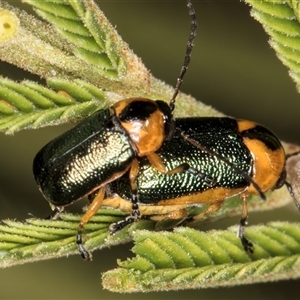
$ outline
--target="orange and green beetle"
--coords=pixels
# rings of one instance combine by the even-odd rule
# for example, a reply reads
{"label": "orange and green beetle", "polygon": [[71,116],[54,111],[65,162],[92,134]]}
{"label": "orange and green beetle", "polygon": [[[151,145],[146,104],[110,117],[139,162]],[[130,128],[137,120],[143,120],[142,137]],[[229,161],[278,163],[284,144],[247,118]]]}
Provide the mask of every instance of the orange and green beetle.
{"label": "orange and green beetle", "polygon": [[54,218],[68,205],[84,197],[97,193],[79,224],[76,242],[83,258],[91,261],[91,255],[82,245],[82,233],[84,226],[102,205],[119,208],[131,214],[123,221],[110,225],[112,234],[144,216],[157,220],[174,219],[179,223],[187,218],[186,208],[190,205],[209,205],[206,210],[193,218],[198,219],[219,209],[225,200],[235,195],[240,195],[243,200],[243,207],[239,235],[246,251],[252,251],[252,244],[244,236],[244,227],[247,216],[247,196],[258,193],[263,199],[265,192],[278,188],[286,184],[299,209],[299,205],[293,194],[291,187],[286,181],[286,156],[279,140],[274,134],[264,127],[249,121],[226,118],[217,118],[207,117],[174,119],[173,114],[176,98],[189,62],[196,29],[196,16],[192,5],[188,0],[188,6],[192,25],[184,63],[177,81],[174,94],[169,105],[160,100],[154,100],[138,97],[121,100],[109,108],[98,111],[70,130],[50,142],[37,153],[33,163],[33,172],[36,181],[45,198],[55,207]]}

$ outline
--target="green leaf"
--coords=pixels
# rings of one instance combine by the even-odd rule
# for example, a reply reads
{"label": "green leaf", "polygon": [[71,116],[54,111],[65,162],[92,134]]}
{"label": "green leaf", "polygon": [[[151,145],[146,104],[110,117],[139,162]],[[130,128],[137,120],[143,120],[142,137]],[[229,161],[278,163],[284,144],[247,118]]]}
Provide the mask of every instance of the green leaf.
{"label": "green leaf", "polygon": [[53,89],[48,89],[34,82],[26,81],[20,83],[16,83],[8,79],[0,78],[0,130],[4,131],[8,134],[12,134],[19,130],[27,128],[37,128],[49,125],[60,124],[70,120],[77,121],[89,115],[96,110],[106,105],[105,97],[104,93],[93,85],[78,79],[71,82],[57,77],[48,79],[47,83]]}
{"label": "green leaf", "polygon": [[[75,241],[76,232],[81,216],[68,214],[62,214],[60,220],[55,220],[29,219],[24,222],[20,222],[9,220],[3,220],[4,225],[0,225],[0,267],[6,267],[22,263],[41,260],[78,253],[77,247]],[[115,210],[108,210],[102,209],[85,227],[85,236],[89,239],[85,244],[88,250],[92,250],[96,248],[106,247],[114,243],[114,240],[118,240],[119,243],[128,241],[128,237],[125,236],[122,241],[119,234],[111,238],[109,242],[105,242],[108,232],[109,223],[116,222],[123,218],[124,214]]]}
{"label": "green leaf", "polygon": [[253,255],[246,254],[236,233],[237,227],[224,231],[213,231],[204,233],[185,227],[176,228],[173,232],[163,232],[155,233],[147,231],[140,231],[133,233],[134,240],[136,244],[132,249],[136,257],[118,262],[120,268],[103,273],[103,286],[107,289],[114,292],[142,292],[214,287],[229,286],[268,281],[271,277],[275,280],[300,277],[300,230],[299,223],[293,224],[281,222],[275,222],[262,226],[254,226],[247,228],[246,235],[255,244],[255,250]]}
{"label": "green leaf", "polygon": [[[10,29],[7,33],[7,38],[0,43],[0,59],[6,61],[46,79],[51,90],[40,84],[25,81],[20,83],[16,83],[8,79],[0,78],[0,130],[10,134],[22,129],[36,128],[81,120],[96,110],[108,105],[103,99],[113,103],[118,100],[136,95],[153,98],[169,100],[172,96],[173,89],[153,77],[118,35],[115,29],[108,21],[93,1],[26,1],[31,3],[38,13],[48,21],[52,23],[53,27],[33,17],[10,6],[4,2],[0,2],[0,10],[3,15],[0,21],[8,22]],[[210,107],[200,104],[194,99],[181,93],[178,98],[177,115],[221,115]]]}
{"label": "green leaf", "polygon": [[[109,235],[109,225],[125,218],[127,213],[107,207],[99,210],[95,216],[85,225],[84,237],[84,246],[90,251],[128,242],[132,240],[132,234],[135,238],[136,246],[132,249],[138,254],[143,252],[143,256],[128,263],[121,263],[122,267],[141,269],[141,261],[146,269],[161,268],[170,268],[204,266],[219,263],[227,263],[232,260],[228,258],[228,248],[237,261],[244,261],[247,255],[241,247],[240,240],[234,237],[231,231],[226,237],[226,231],[222,233],[227,239],[218,239],[218,247],[215,240],[205,233],[200,232],[192,239],[187,237],[187,232],[181,232],[178,228],[176,234],[170,236],[162,231],[170,228],[166,224],[145,219],[126,227],[115,235]],[[20,264],[74,254],[79,254],[75,240],[76,232],[82,216],[64,213],[59,220],[51,220],[30,218],[22,222],[10,220],[3,220],[3,225],[0,225],[0,267],[6,267]],[[200,220],[195,224],[188,222],[188,226],[199,226],[199,224],[230,216],[241,214],[241,201],[236,197],[227,200],[218,212]],[[266,202],[258,201],[257,197],[252,197],[248,204],[249,211],[276,206],[276,200],[271,197]],[[251,230],[247,227],[246,232],[250,239],[259,245],[263,242],[258,234],[252,236]],[[277,205],[282,205],[285,190],[280,190],[280,196]],[[199,213],[198,207],[188,209],[191,216]],[[265,252],[257,248],[255,254],[266,258]],[[206,245],[206,249],[200,251],[197,243]],[[281,237],[282,241],[290,243],[288,237]],[[208,254],[210,248],[218,250]],[[281,254],[281,248],[273,248]],[[150,232],[159,228],[159,233]],[[213,234],[218,236],[218,231]],[[161,248],[160,244],[166,245]]]}
{"label": "green leaf", "polygon": [[[0,22],[4,22],[5,33],[0,40],[0,58],[45,79],[48,86],[28,81],[16,83],[8,79],[0,78],[0,129],[10,134],[24,128],[32,128],[61,123],[82,118],[105,105],[104,99],[113,102],[133,95],[170,100],[174,89],[154,78],[118,35],[113,27],[92,1],[58,1],[28,1],[42,18],[52,25],[0,2]],[[146,291],[168,289],[199,288],[267,281],[299,276],[299,243],[298,224],[272,223],[267,226],[247,228],[246,235],[255,245],[255,253],[250,256],[243,251],[240,241],[235,234],[236,228],[226,231],[200,232],[187,228],[179,228],[172,232],[151,232],[160,225],[148,220],[143,220],[127,227],[114,236],[109,235],[108,228],[110,224],[124,218],[124,213],[117,210],[101,209],[85,227],[84,244],[89,251],[130,241],[134,237],[136,244],[133,249],[137,257],[120,263],[120,268],[104,274],[104,286],[115,291]],[[7,220],[0,227],[0,265],[4,267],[78,253],[75,241],[76,232],[81,215],[63,214],[61,220],[28,219],[24,223]],[[299,78],[297,56],[300,46],[298,39],[299,33],[297,2],[250,1],[254,7],[252,14],[262,22],[273,39],[272,44],[283,62],[291,68],[294,78]],[[220,116],[221,114],[185,95],[179,94],[176,115],[181,116]],[[289,198],[283,190],[271,194],[269,201],[264,203],[255,197],[249,201],[249,208],[261,210],[285,204]],[[213,220],[239,214],[241,209],[238,198],[227,200],[221,210],[201,221]]]}
{"label": "green leaf", "polygon": [[[47,1],[27,0],[23,1],[31,4],[39,15],[49,22],[53,24],[57,31],[75,46],[74,53],[76,56],[89,63],[93,60],[95,68],[98,68],[102,75],[112,78],[116,78],[125,72],[125,63],[124,59],[121,55],[122,51],[118,46],[111,26],[103,15],[96,9],[94,1],[83,1],[75,0],[61,2],[53,1]],[[93,59],[96,53],[97,60]]]}
{"label": "green leaf", "polygon": [[280,0],[274,1],[264,0],[260,1],[252,0],[246,0],[244,1],[252,6],[251,15],[262,24],[265,30],[271,36],[270,44],[275,51],[278,57],[286,67],[287,66],[290,70],[289,74],[297,84],[297,89],[300,90],[300,80],[299,76],[300,72],[299,62],[300,48],[300,43],[299,36],[300,38],[299,9],[299,5],[297,1],[290,1]]}

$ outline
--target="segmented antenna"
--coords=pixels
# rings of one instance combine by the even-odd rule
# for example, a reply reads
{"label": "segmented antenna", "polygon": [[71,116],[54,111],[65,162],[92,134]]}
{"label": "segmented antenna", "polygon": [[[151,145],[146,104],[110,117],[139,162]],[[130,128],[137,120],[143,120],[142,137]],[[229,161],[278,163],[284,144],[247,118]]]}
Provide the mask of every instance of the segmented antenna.
{"label": "segmented antenna", "polygon": [[170,101],[169,105],[171,110],[171,112],[173,112],[175,108],[175,104],[176,98],[179,92],[180,87],[183,81],[183,78],[187,70],[188,66],[190,62],[192,49],[193,49],[193,42],[196,36],[196,30],[197,26],[195,9],[194,8],[191,2],[188,0],[187,5],[189,10],[189,14],[191,17],[191,29],[186,49],[186,52],[183,65],[180,72],[178,79],[177,77],[177,82],[176,84],[174,93],[171,100]]}
{"label": "segmented antenna", "polygon": [[[175,90],[172,98],[170,101],[169,105],[172,112],[174,111],[176,98],[179,92],[179,90],[183,81],[183,78],[187,70],[191,58],[191,54],[193,47],[193,42],[196,36],[196,31],[197,27],[196,16],[195,10],[190,0],[187,0],[187,4],[191,18],[191,28],[189,37],[186,49],[186,52],[183,65],[176,83]],[[215,151],[213,151],[201,145],[196,141],[177,129],[180,133],[183,138],[190,143],[196,147],[212,155],[217,157],[223,161],[235,170],[239,174],[243,176],[248,182],[252,184],[262,199],[266,199],[265,195],[262,191],[259,185],[245,172],[241,170],[225,158]]]}
{"label": "segmented antenna", "polygon": [[[300,212],[300,204],[297,198],[296,197],[292,186],[289,182],[285,181],[284,183],[286,186],[295,204],[295,205]],[[290,159],[292,157],[300,154],[300,151],[298,151],[293,153],[287,154],[286,155],[286,161]]]}

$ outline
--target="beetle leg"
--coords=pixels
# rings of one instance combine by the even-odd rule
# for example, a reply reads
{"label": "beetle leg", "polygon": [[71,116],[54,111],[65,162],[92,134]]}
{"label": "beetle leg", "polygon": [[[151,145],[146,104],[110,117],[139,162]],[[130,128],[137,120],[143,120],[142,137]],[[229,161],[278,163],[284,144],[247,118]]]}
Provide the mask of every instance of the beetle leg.
{"label": "beetle leg", "polygon": [[246,238],[244,234],[245,227],[247,224],[248,211],[247,206],[247,197],[244,193],[244,195],[242,195],[243,204],[242,211],[242,215],[239,224],[238,232],[238,236],[240,239],[244,249],[247,253],[251,254],[254,252],[254,248],[253,243]]}
{"label": "beetle leg", "polygon": [[137,189],[136,178],[138,174],[139,168],[139,162],[136,158],[132,163],[129,175],[130,182],[132,194],[132,210],[131,215],[135,221],[136,220],[139,218],[140,218],[140,212],[138,206],[138,194]]}
{"label": "beetle leg", "polygon": [[92,260],[92,256],[84,247],[82,241],[82,234],[84,229],[84,225],[92,218],[99,209],[101,207],[104,196],[104,194],[105,190],[104,187],[100,188],[98,193],[93,200],[89,206],[87,210],[81,219],[79,226],[77,230],[76,243],[78,247],[78,249],[82,257],[86,260],[90,261]]}
{"label": "beetle leg", "polygon": [[192,168],[191,168],[188,163],[184,163],[171,170],[167,171],[164,164],[159,155],[154,152],[147,155],[147,158],[152,166],[160,172],[164,174],[173,174],[177,173],[191,169],[196,170]]}
{"label": "beetle leg", "polygon": [[180,225],[186,220],[187,216],[188,216],[187,211],[185,208],[181,209],[172,210],[167,213],[160,215],[154,215],[149,217],[149,219],[150,219],[157,222],[155,226],[156,231],[157,230],[164,230],[171,229]]}
{"label": "beetle leg", "polygon": [[100,191],[98,190],[97,190],[93,192],[87,196],[89,206],[93,201],[93,199],[98,195],[96,194]]}
{"label": "beetle leg", "polygon": [[154,152],[147,155],[147,159],[149,160],[150,164],[160,172],[164,174],[174,174],[179,173],[185,171],[189,172],[194,175],[199,176],[204,179],[207,184],[211,187],[215,185],[216,180],[210,176],[192,167],[187,163],[183,163],[174,168],[174,169],[167,171],[164,164],[159,155]]}
{"label": "beetle leg", "polygon": [[160,221],[168,219],[173,220],[184,220],[187,216],[187,212],[185,208],[180,209],[172,210],[164,214],[160,215],[151,215],[149,218],[154,221]]}
{"label": "beetle leg", "polygon": [[194,221],[200,220],[201,219],[207,215],[215,212],[220,209],[224,201],[225,200],[223,200],[211,204],[202,212],[197,215],[196,215],[191,219]]}
{"label": "beetle leg", "polygon": [[136,179],[139,169],[139,161],[135,158],[133,161],[130,169],[129,176],[131,188],[132,194],[131,192],[132,200],[131,198],[132,206],[131,215],[125,218],[125,219],[115,223],[111,224],[109,228],[111,234],[114,234],[121,230],[126,226],[140,219],[141,215],[139,210],[138,201],[139,203],[138,197],[136,181]]}
{"label": "beetle leg", "polygon": [[54,206],[54,208],[52,214],[45,219],[55,220],[59,218],[60,214],[64,211],[64,207],[58,206]]}

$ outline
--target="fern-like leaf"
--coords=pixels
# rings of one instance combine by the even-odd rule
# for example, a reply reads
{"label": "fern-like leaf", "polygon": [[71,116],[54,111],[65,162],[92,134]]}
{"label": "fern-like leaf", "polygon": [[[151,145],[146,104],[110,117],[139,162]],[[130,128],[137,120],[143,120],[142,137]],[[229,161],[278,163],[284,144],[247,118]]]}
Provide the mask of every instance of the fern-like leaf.
{"label": "fern-like leaf", "polygon": [[279,222],[275,222],[262,226],[254,226],[247,229],[247,237],[254,242],[255,246],[254,254],[246,254],[236,234],[237,227],[224,231],[213,231],[204,233],[185,227],[178,228],[173,232],[164,232],[156,233],[145,231],[139,231],[133,234],[136,245],[132,248],[137,257],[119,262],[119,268],[103,274],[103,284],[105,288],[115,292],[142,292],[201,288],[227,286],[268,281],[272,278],[273,280],[296,278],[300,277],[300,228],[298,223],[294,224]]}
{"label": "fern-like leaf", "polygon": [[[29,81],[18,83],[1,77],[0,84],[0,129],[10,134],[23,128],[39,127],[79,119],[105,104],[104,99],[113,101],[134,95],[169,100],[174,90],[152,76],[122,40],[93,1],[26,0],[47,23],[0,2],[0,12],[5,34],[0,38],[0,59],[12,63],[45,79],[48,87]],[[136,258],[123,262],[119,262],[120,268],[106,273],[103,278],[105,287],[115,291],[145,291],[169,289],[197,288],[259,282],[299,276],[299,224],[274,223],[264,226],[248,228],[245,235],[255,244],[255,253],[249,256],[243,251],[240,241],[231,230],[206,233],[198,232],[188,228],[180,228],[172,232],[151,233],[158,224],[148,220],[135,223],[114,236],[109,236],[108,225],[125,217],[123,213],[116,210],[103,209],[85,226],[84,243],[88,251],[129,241],[134,237]],[[0,261],[2,267],[77,253],[75,237],[80,216],[63,214],[60,221],[32,219],[22,222],[7,220],[0,227]],[[273,2],[246,0],[254,6],[252,13],[265,27],[272,37],[272,44],[281,59],[291,70],[292,78],[299,79],[296,55],[300,48],[297,38],[300,34],[297,11],[295,2],[277,1]],[[178,115],[200,116],[221,115],[215,111],[196,102],[188,96],[180,94],[178,98]],[[276,196],[265,203],[252,199],[249,204],[250,210],[268,208],[287,202],[287,191],[280,190]],[[211,219],[234,215],[240,212],[240,206],[236,203],[237,199],[230,199]]]}
{"label": "fern-like leaf", "polygon": [[249,0],[244,1],[252,6],[251,15],[262,24],[265,30],[271,36],[270,44],[276,52],[277,56],[282,62],[285,65],[290,69],[289,73],[297,85],[297,89],[300,90],[300,69],[299,65],[300,47],[300,41],[299,39],[300,35],[299,12],[298,1],[287,1],[283,0],[275,1],[261,0],[263,1]]}
{"label": "fern-like leaf", "polygon": [[[0,228],[0,267],[6,267],[26,263],[35,260],[44,260],[59,256],[67,256],[73,254],[79,254],[75,240],[76,232],[81,216],[70,214],[62,214],[60,220],[46,220],[30,218],[23,222],[19,222],[11,220],[4,220]],[[100,209],[94,217],[85,225],[84,238],[84,246],[90,251],[124,243],[132,240],[132,233],[138,230],[166,230],[171,225],[167,222],[155,222],[151,220],[141,220],[126,228],[115,235],[110,235],[109,230],[109,225],[125,218],[127,214],[115,209],[110,209],[108,205],[106,208]],[[241,200],[237,198],[228,199],[218,212],[200,220],[196,224],[190,223],[186,225],[193,226],[197,226],[208,221],[213,221],[230,216],[241,215]],[[289,199],[285,190],[279,190],[280,196],[271,197],[266,201],[258,200],[256,196],[249,200],[249,211],[269,209],[275,206],[281,206],[283,199]],[[191,246],[190,242],[183,238],[179,248],[174,246],[171,251],[176,255],[187,251],[188,254],[193,247],[198,258],[193,258],[200,263],[208,264],[208,260],[201,254],[201,250],[197,251],[197,246]],[[190,207],[188,211],[190,216],[200,213],[198,206]],[[160,266],[168,268],[170,260],[162,262]],[[226,263],[228,259],[220,254],[219,259],[220,263],[225,259]],[[147,252],[147,246],[142,246],[141,251]],[[207,239],[205,234],[201,232],[203,240]],[[159,261],[162,257],[169,257],[165,254],[159,257]],[[147,234],[152,239],[151,231]],[[251,237],[255,243],[256,237]],[[139,246],[139,240],[137,240],[137,249]],[[239,239],[234,242],[240,244]],[[204,205],[200,210],[206,209]],[[157,235],[153,235],[153,242],[156,236]],[[208,235],[208,242],[210,238]]]}
{"label": "fern-like leaf", "polygon": [[[108,21],[93,1],[42,1],[28,0],[40,16],[50,22],[52,26],[11,6],[4,2],[0,2],[0,27],[4,29],[0,41],[0,59],[16,65],[45,79],[52,90],[40,85],[26,82],[16,83],[0,77],[0,130],[10,133],[26,128],[37,128],[42,126],[59,124],[82,119],[94,111],[108,105],[103,99],[113,103],[121,98],[132,97],[132,95],[169,100],[173,92],[172,88],[153,78],[141,62],[121,39],[114,28]],[[221,115],[210,107],[197,103],[193,98],[181,94],[178,98],[178,109],[179,115]],[[105,90],[105,94],[100,91]]]}
{"label": "fern-like leaf", "polygon": [[104,99],[105,95],[102,91],[91,84],[80,80],[69,81],[57,78],[49,78],[47,82],[52,89],[47,88],[34,82],[28,81],[17,83],[5,78],[0,78],[0,131],[5,131],[8,135],[25,128],[37,128],[49,125],[60,124],[70,120],[76,121],[90,114],[97,109],[104,107],[106,103]]}
{"label": "fern-like leaf", "polygon": [[110,24],[104,16],[98,12],[93,1],[82,1],[74,0],[61,2],[53,1],[44,1],[26,0],[25,2],[32,5],[38,14],[46,20],[54,25],[57,31],[76,47],[74,49],[74,54],[83,60],[96,67],[100,71],[102,75],[115,78],[119,77],[126,70],[124,69],[125,63],[124,58],[120,55],[121,51],[116,40],[117,36],[112,34],[113,31]]}

